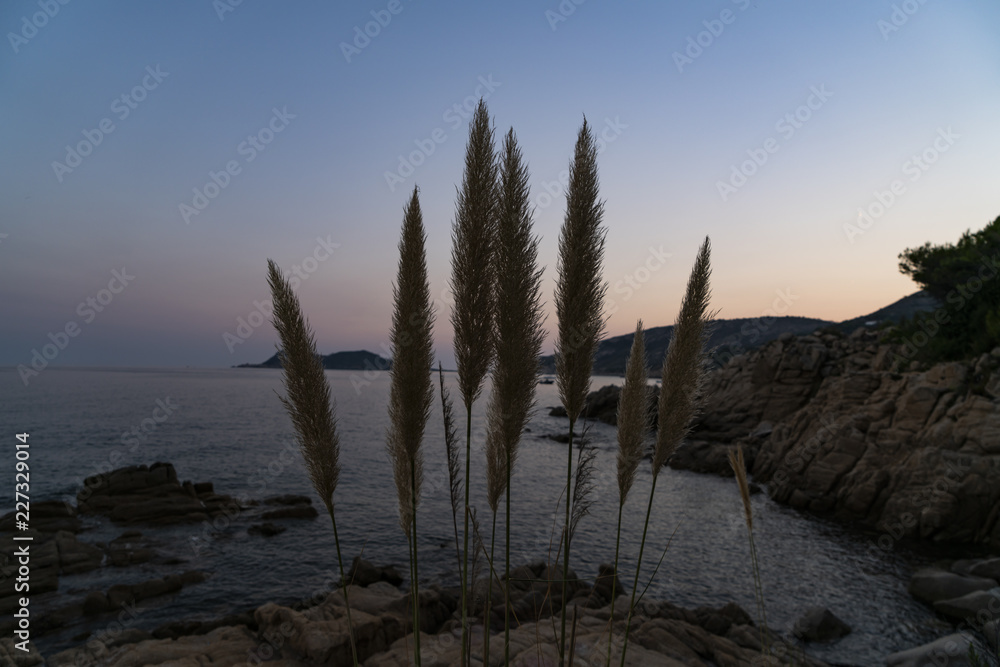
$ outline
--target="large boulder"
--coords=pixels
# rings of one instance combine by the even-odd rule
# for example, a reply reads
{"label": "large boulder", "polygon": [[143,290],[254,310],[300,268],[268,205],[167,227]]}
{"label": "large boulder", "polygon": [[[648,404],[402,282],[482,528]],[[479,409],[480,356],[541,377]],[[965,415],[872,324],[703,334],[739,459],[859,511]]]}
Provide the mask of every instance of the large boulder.
{"label": "large boulder", "polygon": [[[32,529],[42,532],[49,533],[64,531],[75,533],[80,531],[80,522],[77,516],[76,508],[71,503],[60,501],[31,501],[31,518],[30,525]],[[0,517],[0,532],[15,531],[16,512],[12,511]]]}
{"label": "large boulder", "polygon": [[681,445],[670,462],[674,467],[730,475],[725,448],[735,443],[743,444],[753,476],[776,501],[798,508],[860,522],[883,533],[886,539],[918,538],[941,542],[989,544],[995,552],[1000,546],[1000,466],[1000,398],[976,389],[978,380],[1000,372],[1000,359],[988,354],[975,361],[943,363],[923,370],[909,370],[901,351],[878,332],[861,329],[848,337],[827,334],[781,338],[731,361],[707,377],[702,411],[694,424],[689,441]]}
{"label": "large boulder", "polygon": [[[176,639],[149,639],[120,645],[116,642],[89,642],[83,646],[58,653],[48,659],[48,667],[96,667],[112,664],[116,667],[140,667],[162,665],[193,667],[197,665],[244,665],[255,657],[257,662],[265,660],[274,653],[267,641],[261,641],[244,626],[228,626],[219,628],[205,635],[183,636]],[[262,647],[271,649],[272,653],[260,655]],[[132,632],[142,636],[141,632],[133,629],[120,634]],[[282,663],[271,663],[277,666]]]}
{"label": "large boulder", "polygon": [[921,569],[916,572],[911,579],[908,590],[913,597],[923,602],[932,604],[938,601],[957,598],[976,591],[983,591],[988,590],[996,586],[996,582],[991,579],[965,576],[936,569]]}
{"label": "large boulder", "polygon": [[793,628],[793,635],[805,641],[816,641],[820,642],[836,640],[852,632],[850,626],[834,615],[828,608],[818,606],[808,608],[796,621]]}
{"label": "large boulder", "polygon": [[917,647],[891,654],[886,658],[887,667],[971,667],[968,657],[968,651],[971,642],[968,637],[962,634],[957,633],[940,638],[933,642]]}
{"label": "large boulder", "polygon": [[210,483],[180,482],[172,463],[155,463],[149,466],[143,465],[130,466],[86,478],[83,487],[77,494],[78,510],[81,514],[102,514],[121,524],[144,524],[161,525],[205,521],[219,516],[231,517],[237,515],[244,509],[236,499],[214,493]]}
{"label": "large boulder", "polygon": [[933,605],[936,612],[957,622],[965,620],[974,621],[977,628],[986,622],[1000,618],[1000,589],[973,591],[960,597],[936,601]]}
{"label": "large boulder", "polygon": [[394,566],[376,566],[358,556],[353,559],[352,565],[346,576],[347,580],[351,585],[365,587],[378,582],[385,582],[396,588],[403,583],[403,579]]}

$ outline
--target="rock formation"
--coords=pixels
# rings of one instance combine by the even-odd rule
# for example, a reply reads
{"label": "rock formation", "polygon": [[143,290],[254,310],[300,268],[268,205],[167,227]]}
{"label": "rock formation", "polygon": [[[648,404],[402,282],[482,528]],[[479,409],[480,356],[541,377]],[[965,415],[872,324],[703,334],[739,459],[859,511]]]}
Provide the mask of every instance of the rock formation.
{"label": "rock formation", "polygon": [[[786,333],[757,351],[735,357],[708,376],[703,409],[690,437],[669,462],[673,467],[731,475],[726,450],[734,444],[743,444],[750,470],[758,483],[766,483],[771,497],[789,506],[860,522],[884,533],[880,540],[890,545],[906,537],[944,542],[985,544],[1000,552],[1000,347],[969,362],[951,362],[924,368],[909,360],[907,347],[887,343],[883,333],[862,328],[847,336],[832,332],[796,337]],[[606,387],[592,394],[586,413],[614,424],[607,413],[617,402],[616,389]]]}

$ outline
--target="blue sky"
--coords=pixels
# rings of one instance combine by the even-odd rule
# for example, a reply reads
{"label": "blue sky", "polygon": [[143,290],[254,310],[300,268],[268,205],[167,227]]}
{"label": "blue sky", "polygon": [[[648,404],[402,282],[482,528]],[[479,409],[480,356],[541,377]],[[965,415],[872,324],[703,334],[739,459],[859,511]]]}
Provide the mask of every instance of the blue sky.
{"label": "blue sky", "polygon": [[560,182],[584,114],[604,139],[599,165],[606,210],[609,334],[629,333],[640,316],[648,326],[671,324],[699,242],[708,234],[713,240],[713,302],[722,317],[758,317],[785,294],[784,314],[840,320],[873,311],[916,289],[897,269],[897,255],[906,247],[955,239],[999,216],[1000,5],[995,2],[723,0],[683,3],[540,2],[474,3],[414,1],[347,3],[241,1],[107,2],[12,0],[0,6],[0,116],[0,366],[27,365],[48,344],[52,365],[225,366],[264,359],[274,351],[275,331],[255,314],[267,300],[266,257],[302,276],[298,290],[323,352],[364,348],[383,352],[391,317],[391,291],[403,206],[413,185],[419,186],[427,231],[431,289],[438,302],[437,355],[452,363],[448,291],[450,231],[467,138],[467,109],[483,94],[500,135],[513,125],[529,167],[550,313],[564,196]]}

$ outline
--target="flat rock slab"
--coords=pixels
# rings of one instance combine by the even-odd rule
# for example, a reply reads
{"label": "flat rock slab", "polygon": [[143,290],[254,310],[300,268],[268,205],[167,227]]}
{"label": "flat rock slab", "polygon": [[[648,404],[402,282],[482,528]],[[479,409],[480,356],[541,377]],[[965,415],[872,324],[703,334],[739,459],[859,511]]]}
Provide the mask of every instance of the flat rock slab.
{"label": "flat rock slab", "polygon": [[996,586],[996,582],[992,579],[959,575],[955,573],[932,569],[923,569],[916,572],[911,580],[908,590],[913,597],[921,601],[932,604],[936,601],[957,598],[975,591],[988,590]]}
{"label": "flat rock slab", "polygon": [[936,601],[933,606],[936,612],[955,620],[975,619],[977,626],[1000,617],[1000,588],[986,591],[974,591],[958,598]]}
{"label": "flat rock slab", "polygon": [[887,667],[971,667],[967,657],[970,643],[966,637],[957,633],[940,638],[931,643],[889,655],[886,660]]}

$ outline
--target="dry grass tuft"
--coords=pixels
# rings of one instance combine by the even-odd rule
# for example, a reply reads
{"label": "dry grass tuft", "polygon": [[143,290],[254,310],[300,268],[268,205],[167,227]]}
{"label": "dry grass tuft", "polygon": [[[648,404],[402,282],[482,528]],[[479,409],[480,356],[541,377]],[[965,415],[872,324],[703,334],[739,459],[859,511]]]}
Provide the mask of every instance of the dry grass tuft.
{"label": "dry grass tuft", "polygon": [[487,498],[494,513],[509,481],[509,475],[517,457],[517,448],[534,406],[537,377],[544,334],[542,326],[541,285],[542,270],[537,267],[538,238],[533,235],[527,169],[523,162],[514,133],[511,129],[505,137],[502,160],[500,194],[495,251],[495,357],[492,377],[493,387],[487,413]]}
{"label": "dry grass tuft", "polygon": [[645,439],[650,430],[649,401],[650,390],[648,386],[643,324],[639,319],[627,364],[625,379],[619,398],[617,438],[619,446],[617,456],[617,470],[620,505],[624,503],[634,482],[638,466],[643,457]]}
{"label": "dry grass tuft", "polygon": [[320,357],[317,353],[313,334],[301,310],[298,298],[274,261],[268,259],[268,278],[273,300],[273,323],[281,342],[280,358],[287,397],[279,397],[292,420],[312,484],[329,512],[333,512],[333,496],[339,477],[339,446],[333,402]]}
{"label": "dry grass tuft", "polygon": [[424,249],[425,236],[417,189],[415,188],[406,208],[399,247],[400,256],[397,281],[394,287],[394,310],[390,340],[393,348],[389,409],[390,424],[387,434],[387,446],[393,465],[399,503],[400,525],[408,535],[419,499],[423,464],[421,445],[433,398],[433,388],[430,376],[433,352],[431,335],[433,322]]}
{"label": "dry grass tuft", "polygon": [[497,168],[494,155],[493,134],[485,102],[481,99],[471,122],[462,187],[459,191],[453,234],[451,286],[455,301],[451,319],[455,334],[454,346],[461,395],[465,405],[470,406],[479,396],[493,357],[493,315],[494,311],[493,272],[493,241],[495,233],[497,206]]}
{"label": "dry grass tuft", "polygon": [[662,373],[662,387],[659,401],[658,414],[659,425],[653,460],[653,473],[655,477],[688,433],[693,419],[697,412],[697,398],[704,375],[704,344],[707,337],[710,315],[708,311],[710,293],[709,280],[711,272],[710,263],[710,242],[707,237],[700,249],[691,274],[664,361]]}
{"label": "dry grass tuft", "polygon": [[556,344],[556,372],[560,397],[571,423],[577,420],[583,408],[589,388],[594,356],[604,328],[602,308],[607,286],[602,277],[602,266],[606,230],[601,225],[605,205],[598,198],[597,147],[590,127],[585,119],[576,143],[574,159],[570,167],[566,213],[559,240],[558,280],[554,296],[558,320],[558,336]]}

